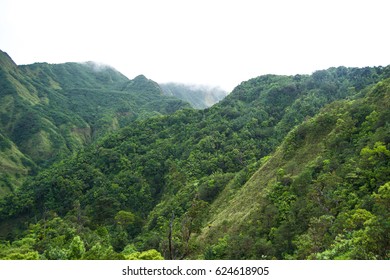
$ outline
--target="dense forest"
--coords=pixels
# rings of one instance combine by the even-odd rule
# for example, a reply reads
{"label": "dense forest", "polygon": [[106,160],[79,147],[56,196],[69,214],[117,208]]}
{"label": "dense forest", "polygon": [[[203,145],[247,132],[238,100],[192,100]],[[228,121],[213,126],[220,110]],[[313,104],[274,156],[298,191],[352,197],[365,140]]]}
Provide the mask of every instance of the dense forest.
{"label": "dense forest", "polygon": [[[129,80],[111,68],[96,69],[94,64],[33,65],[16,66],[3,54],[0,77],[1,119],[0,142],[2,177],[8,176],[7,187],[0,200],[0,259],[390,259],[390,67],[345,68],[341,67],[318,71],[310,75],[283,76],[265,75],[243,82],[221,101],[213,106],[202,110],[190,108],[186,102],[160,94],[161,87],[142,76]],[[34,152],[39,145],[28,146],[38,134],[48,135],[57,129],[62,132],[63,152],[51,143],[56,158],[44,161]],[[68,129],[60,130],[62,123],[65,127],[90,128],[87,139],[72,147]],[[14,178],[3,167],[6,161],[21,163],[19,175]],[[30,129],[27,135],[14,134],[16,123]],[[57,116],[63,116],[63,123],[55,122]],[[57,99],[66,101],[61,108]],[[22,117],[28,110],[32,116]],[[51,137],[47,136],[42,142],[47,143]]]}

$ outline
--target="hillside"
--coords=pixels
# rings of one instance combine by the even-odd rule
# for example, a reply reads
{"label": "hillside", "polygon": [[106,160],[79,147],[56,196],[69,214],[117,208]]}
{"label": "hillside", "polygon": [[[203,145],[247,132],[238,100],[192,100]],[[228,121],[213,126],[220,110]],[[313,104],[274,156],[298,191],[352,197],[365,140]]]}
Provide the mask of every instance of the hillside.
{"label": "hillside", "polygon": [[163,84],[160,84],[164,94],[168,96],[174,96],[191,104],[193,108],[198,109],[204,109],[210,107],[223,99],[228,93],[220,88],[216,87],[203,86],[197,85],[190,85],[175,83],[167,83]]}
{"label": "hillside", "polygon": [[242,83],[226,98],[212,107],[204,110],[185,109],[168,116],[159,116],[134,122],[121,129],[106,135],[85,149],[44,170],[0,202],[0,237],[4,242],[0,249],[0,258],[87,259],[118,259],[150,258],[261,259],[318,258],[389,259],[389,214],[388,210],[389,154],[389,67],[359,68],[338,67],[316,72],[309,76],[261,76]]}
{"label": "hillside", "polygon": [[[106,133],[124,126],[138,119],[142,119],[152,116],[172,113],[178,109],[188,107],[188,104],[175,98],[164,96],[159,85],[141,75],[132,80],[130,80],[114,69],[110,67],[89,62],[81,64],[77,63],[54,64],[40,63],[28,65],[17,66],[7,54],[0,51],[0,132],[3,149],[2,154],[0,177],[0,194],[21,185],[27,173],[33,175],[38,166],[47,166],[57,159],[85,146]],[[13,152],[6,152],[7,146]]]}
{"label": "hillside", "polygon": [[389,205],[390,183],[390,126],[390,78],[365,91],[362,96],[352,100],[334,102],[324,108],[316,116],[305,121],[290,132],[279,147],[269,156],[263,159],[260,167],[254,174],[240,189],[236,189],[229,183],[215,202],[211,205],[206,222],[209,226],[203,228],[197,239],[197,244],[207,244],[202,247],[204,257],[214,259],[226,258],[231,259],[263,258],[292,259],[388,259],[390,255],[390,209]]}

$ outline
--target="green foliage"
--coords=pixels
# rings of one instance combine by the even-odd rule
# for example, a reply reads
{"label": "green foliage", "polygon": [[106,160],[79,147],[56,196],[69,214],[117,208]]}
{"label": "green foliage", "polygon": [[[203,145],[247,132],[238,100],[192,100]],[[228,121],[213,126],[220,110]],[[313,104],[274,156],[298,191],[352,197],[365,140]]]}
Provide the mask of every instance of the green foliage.
{"label": "green foliage", "polygon": [[126,255],[125,254],[125,259],[128,260],[164,260],[164,259],[159,252],[153,249],[142,252],[136,252]]}
{"label": "green foliage", "polygon": [[207,202],[212,202],[224,188],[233,177],[233,174],[227,173],[223,174],[219,173],[215,173],[210,176],[207,177],[207,180],[201,181],[198,187],[199,197],[199,199],[203,200]]}
{"label": "green foliage", "polygon": [[225,235],[223,238],[219,238],[217,243],[214,245],[212,245],[206,249],[204,256],[204,258],[207,260],[220,259],[225,259],[226,257],[228,246],[228,235]]}
{"label": "green foliage", "polygon": [[80,236],[75,236],[69,246],[69,250],[68,257],[70,259],[81,259],[82,257],[85,253],[85,248],[84,243],[81,239]]}
{"label": "green foliage", "polygon": [[133,224],[135,220],[135,217],[133,213],[121,210],[115,215],[115,219],[119,225],[126,226]]}
{"label": "green foliage", "polygon": [[27,237],[23,238],[23,239],[13,242],[11,246],[9,243],[4,244],[0,244],[0,259],[9,260],[38,260],[39,256],[38,252],[34,250],[34,248],[35,240],[31,238]]}

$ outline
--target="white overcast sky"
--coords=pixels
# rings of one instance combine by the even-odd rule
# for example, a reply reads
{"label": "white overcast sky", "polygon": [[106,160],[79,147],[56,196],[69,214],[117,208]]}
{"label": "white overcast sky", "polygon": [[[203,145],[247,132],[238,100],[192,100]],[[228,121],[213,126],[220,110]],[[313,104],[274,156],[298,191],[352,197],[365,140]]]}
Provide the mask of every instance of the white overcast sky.
{"label": "white overcast sky", "polygon": [[53,63],[94,61],[110,65],[117,69],[130,78],[142,74],[158,82],[176,82],[218,85],[230,91],[242,81],[264,74],[302,74],[341,65],[355,67],[390,65],[390,0],[349,1],[343,0],[223,0],[54,0],[0,0],[0,49],[8,53],[17,64],[28,64],[36,62],[46,62]]}

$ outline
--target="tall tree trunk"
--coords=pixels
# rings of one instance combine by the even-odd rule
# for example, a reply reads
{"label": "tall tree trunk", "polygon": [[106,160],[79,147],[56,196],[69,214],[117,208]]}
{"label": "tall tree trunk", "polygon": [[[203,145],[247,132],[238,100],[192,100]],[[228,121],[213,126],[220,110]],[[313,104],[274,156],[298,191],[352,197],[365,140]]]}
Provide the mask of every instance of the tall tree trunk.
{"label": "tall tree trunk", "polygon": [[172,239],[172,235],[173,229],[172,231],[174,218],[174,214],[172,211],[172,216],[170,221],[169,230],[168,238],[169,250],[169,256],[172,261],[174,258],[173,248]]}

